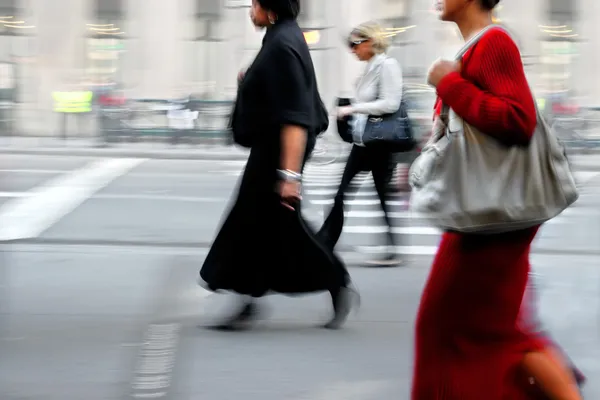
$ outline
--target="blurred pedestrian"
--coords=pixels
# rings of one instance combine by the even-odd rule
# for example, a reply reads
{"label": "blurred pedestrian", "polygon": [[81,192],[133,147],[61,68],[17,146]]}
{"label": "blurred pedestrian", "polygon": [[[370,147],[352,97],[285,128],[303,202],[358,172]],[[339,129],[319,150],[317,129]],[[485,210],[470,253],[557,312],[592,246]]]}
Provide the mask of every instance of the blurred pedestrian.
{"label": "blurred pedestrian", "polygon": [[[412,400],[473,400],[530,399],[529,376],[552,399],[580,399],[578,388],[572,377],[546,353],[548,342],[542,337],[519,326],[520,310],[528,280],[530,247],[540,227],[535,227],[506,233],[483,235],[448,231],[444,233],[422,296],[416,323],[414,371],[412,393]],[[534,100],[526,79],[519,49],[505,30],[492,26],[492,11],[500,0],[438,0],[442,20],[456,23],[466,42],[482,33],[481,39],[467,51],[460,61],[437,60],[428,71],[428,83],[436,88],[438,99],[436,109],[435,126],[446,125],[441,116],[441,104],[446,105],[465,121],[503,146],[520,146],[529,144],[536,128],[537,120]],[[466,185],[479,182],[459,182]]]}
{"label": "blurred pedestrian", "polygon": [[[355,97],[350,104],[338,108],[338,118],[344,120],[352,116],[350,133],[353,145],[347,160],[333,205],[318,235],[325,244],[332,248],[336,245],[342,233],[344,221],[344,198],[359,188],[350,184],[359,172],[371,171],[387,228],[386,237],[387,253],[384,257],[368,261],[368,265],[384,267],[397,266],[402,262],[395,254],[395,240],[392,231],[392,224],[387,203],[391,178],[395,167],[394,150],[388,143],[364,143],[363,136],[368,118],[392,114],[398,111],[401,105],[403,84],[401,68],[396,60],[386,55],[389,44],[385,31],[377,23],[363,23],[352,30],[348,38],[348,46],[358,59],[366,63],[365,71],[359,79],[355,91]],[[343,134],[338,127],[338,133]]]}
{"label": "blurred pedestrian", "polygon": [[315,73],[308,46],[296,21],[299,11],[299,0],[253,0],[250,16],[254,26],[267,29],[261,49],[249,69],[237,77],[240,81],[231,123],[235,142],[251,150],[235,201],[208,254],[200,272],[201,282],[209,289],[231,291],[245,296],[239,310],[215,327],[221,329],[239,329],[248,327],[259,311],[254,300],[270,292],[293,295],[327,291],[331,294],[334,314],[325,327],[335,329],[344,323],[358,295],[351,287],[350,278],[343,262],[330,250],[321,245],[300,214],[302,176],[303,168],[315,144],[316,136],[328,128],[328,114],[319,95]]}

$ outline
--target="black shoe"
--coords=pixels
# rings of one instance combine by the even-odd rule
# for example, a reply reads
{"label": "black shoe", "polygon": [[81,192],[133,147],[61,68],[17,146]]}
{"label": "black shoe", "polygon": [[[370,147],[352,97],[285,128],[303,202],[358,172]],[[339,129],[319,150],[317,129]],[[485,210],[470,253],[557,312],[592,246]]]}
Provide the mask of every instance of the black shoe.
{"label": "black shoe", "polygon": [[360,305],[360,295],[356,289],[348,287],[342,287],[332,299],[334,311],[334,315],[331,320],[324,325],[324,328],[329,329],[340,329],[345,323],[349,315],[353,308],[359,309]]}
{"label": "black shoe", "polygon": [[248,302],[234,315],[223,322],[209,327],[211,329],[222,331],[237,331],[249,329],[251,325],[257,318],[259,314],[259,310],[257,305],[253,302]]}
{"label": "black shoe", "polygon": [[394,254],[389,254],[382,258],[367,261],[366,264],[367,267],[378,267],[383,268],[398,267],[403,265],[403,261]]}

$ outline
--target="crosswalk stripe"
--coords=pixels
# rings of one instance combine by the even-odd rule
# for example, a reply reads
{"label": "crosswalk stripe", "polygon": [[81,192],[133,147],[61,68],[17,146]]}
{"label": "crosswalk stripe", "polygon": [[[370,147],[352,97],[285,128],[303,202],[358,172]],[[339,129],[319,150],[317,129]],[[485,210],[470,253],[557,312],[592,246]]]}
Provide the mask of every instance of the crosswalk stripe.
{"label": "crosswalk stripe", "polygon": [[[432,227],[391,227],[391,233],[395,234],[416,235],[440,235],[442,230]],[[354,233],[352,234],[360,233],[372,234],[381,233],[386,233],[390,229],[386,226],[371,226],[351,225],[347,225],[343,227],[343,233]]]}
{"label": "crosswalk stripe", "polygon": [[[356,190],[345,201],[345,221],[342,231],[347,240],[342,238],[343,242],[355,249],[367,244],[361,253],[379,253],[387,251],[387,248],[380,249],[372,245],[374,238],[391,230],[381,219],[384,215],[382,211],[371,173],[363,171],[354,178],[350,185]],[[394,221],[391,234],[406,237],[398,242],[405,245],[395,247],[395,253],[410,256],[431,256],[436,254],[438,242],[442,232],[428,216],[411,211],[409,207],[410,197],[405,192],[397,195],[391,195],[387,203],[392,211],[387,214]],[[334,202],[345,164],[340,163],[324,165],[308,165],[304,170],[303,193],[305,197],[305,206],[304,215],[318,228]],[[583,218],[593,219],[600,217],[600,203],[593,191],[600,191],[590,184],[600,173],[593,171],[575,171],[574,175],[581,188],[581,196],[580,201],[546,224],[550,229],[544,231],[554,237],[563,229],[574,229],[570,225],[580,224]],[[392,187],[406,182],[406,165],[399,165],[394,171],[391,181]]]}
{"label": "crosswalk stripe", "polygon": [[[595,207],[572,207],[565,210],[561,215],[554,219],[550,220],[550,222],[555,221],[559,218],[566,216],[582,216],[587,217],[600,216],[600,210]],[[379,218],[384,216],[383,210],[371,210],[367,211],[359,210],[351,210],[343,213],[348,218]],[[392,212],[388,213],[388,216],[393,219],[416,219],[429,220],[430,218],[425,215],[410,211],[402,211],[398,212]],[[323,216],[326,212],[320,210],[319,214]]]}
{"label": "crosswalk stripe", "polygon": [[369,399],[382,398],[382,393],[386,393],[392,390],[393,386],[393,381],[389,380],[355,380],[353,381],[347,381],[330,383],[325,386],[311,390],[298,396],[292,397],[293,400],[365,400]]}
{"label": "crosswalk stripe", "polygon": [[[409,255],[424,256],[431,256],[436,254],[438,246],[431,246],[412,245],[408,246],[394,246],[393,249],[395,254]],[[386,253],[391,249],[384,246],[383,247],[375,246],[361,246],[358,248],[362,253],[369,254],[379,254]]]}
{"label": "crosswalk stripe", "polygon": [[[379,205],[380,203],[379,199],[369,200],[355,199],[344,201],[344,204],[348,206],[354,206],[352,205],[360,206],[375,205]],[[332,199],[323,199],[319,200],[310,200],[309,203],[316,205],[329,205],[333,204],[334,200]],[[390,206],[403,206],[407,205],[407,201],[398,201],[393,200],[385,202]]]}
{"label": "crosswalk stripe", "polygon": [[[337,193],[337,188],[339,184],[339,181],[332,182],[328,182],[324,181],[325,182],[303,181],[303,187],[308,188],[336,188]],[[350,186],[354,187],[369,188],[374,188],[374,183],[371,181],[364,181],[356,180],[352,182],[351,181]]]}
{"label": "crosswalk stripe", "polygon": [[[317,189],[315,190],[306,190],[305,193],[306,195],[315,196],[334,196],[338,193],[336,189],[325,190],[327,189]],[[363,197],[368,196],[377,196],[377,192],[375,191],[359,191],[357,192],[352,194],[352,196],[359,196]]]}

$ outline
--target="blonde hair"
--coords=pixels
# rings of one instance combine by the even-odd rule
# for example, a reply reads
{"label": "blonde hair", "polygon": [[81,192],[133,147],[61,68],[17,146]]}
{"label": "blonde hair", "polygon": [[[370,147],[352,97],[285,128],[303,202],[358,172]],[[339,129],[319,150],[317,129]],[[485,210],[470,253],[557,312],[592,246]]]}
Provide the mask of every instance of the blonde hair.
{"label": "blonde hair", "polygon": [[358,37],[371,40],[373,49],[376,54],[385,53],[388,49],[390,45],[386,32],[382,26],[375,22],[371,21],[360,24],[350,32],[350,37]]}

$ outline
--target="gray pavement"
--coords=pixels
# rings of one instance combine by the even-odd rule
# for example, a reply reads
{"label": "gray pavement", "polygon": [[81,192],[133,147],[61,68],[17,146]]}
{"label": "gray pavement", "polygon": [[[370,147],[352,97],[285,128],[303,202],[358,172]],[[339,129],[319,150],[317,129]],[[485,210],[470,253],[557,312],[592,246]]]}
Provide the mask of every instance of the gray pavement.
{"label": "gray pavement", "polygon": [[[105,147],[98,146],[98,141],[94,138],[71,138],[66,141],[55,137],[0,137],[0,154],[40,156],[117,157],[125,157],[176,160],[212,160],[216,161],[229,160],[246,160],[250,151],[238,146],[225,145],[223,139],[208,140],[200,144],[191,145],[183,144],[173,146],[162,140],[144,142],[115,144]],[[570,154],[570,159],[575,168],[600,171],[600,149],[593,148],[584,154]],[[336,158],[342,161],[347,156],[347,152],[335,149],[329,154],[315,152],[313,158],[324,163]],[[350,148],[341,142],[341,148]],[[338,138],[334,136],[334,141],[339,142]]]}
{"label": "gray pavement", "polygon": [[248,150],[235,146],[230,146],[223,144],[223,140],[214,140],[194,145],[171,145],[162,140],[132,143],[119,143],[108,146],[99,146],[98,140],[93,138],[72,138],[65,140],[53,137],[1,137],[0,142],[0,154],[52,156],[110,157],[135,157],[161,159],[181,159],[238,160],[248,158]]}
{"label": "gray pavement", "polygon": [[[4,155],[0,168],[0,227],[17,223],[14,214],[28,209],[24,224],[32,229],[3,229],[20,240],[5,242],[0,257],[0,399],[122,399],[164,394],[165,399],[211,398],[228,400],[241,395],[249,399],[326,399],[333,400],[408,399],[412,349],[412,326],[419,297],[439,235],[422,220],[411,218],[403,211],[403,198],[392,198],[400,250],[409,260],[405,268],[378,270],[351,267],[351,273],[363,296],[361,312],[352,316],[346,330],[331,333],[317,327],[330,313],[326,294],[297,299],[271,297],[264,299],[270,315],[255,331],[241,334],[220,334],[200,328],[216,319],[233,301],[228,295],[212,295],[196,286],[197,271],[228,204],[243,164],[237,161],[142,160],[130,165],[116,165],[99,158]],[[590,378],[587,398],[600,398],[600,273],[597,264],[600,240],[600,180],[597,171],[578,171],[584,189],[579,205],[542,230],[531,263],[542,279],[542,314],[549,329]],[[348,210],[347,227],[341,242],[342,255],[354,265],[377,248],[380,220],[367,175],[358,181],[363,186]],[[308,167],[304,213],[317,226],[327,209],[339,177],[339,165]],[[87,173],[86,182],[76,177]]]}

